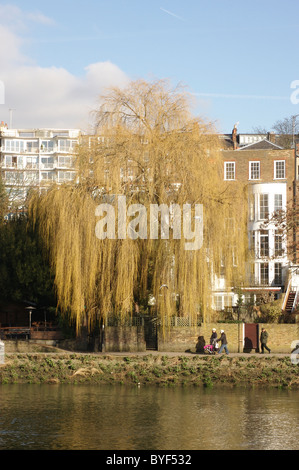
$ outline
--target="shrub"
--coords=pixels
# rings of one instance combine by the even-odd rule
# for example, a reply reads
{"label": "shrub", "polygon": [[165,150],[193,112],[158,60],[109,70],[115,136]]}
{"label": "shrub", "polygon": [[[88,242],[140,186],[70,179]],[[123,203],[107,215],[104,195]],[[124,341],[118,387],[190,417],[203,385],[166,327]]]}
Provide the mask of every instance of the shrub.
{"label": "shrub", "polygon": [[281,299],[279,299],[274,301],[260,305],[260,309],[262,317],[260,319],[261,322],[266,323],[273,323],[278,322],[279,318],[281,315]]}

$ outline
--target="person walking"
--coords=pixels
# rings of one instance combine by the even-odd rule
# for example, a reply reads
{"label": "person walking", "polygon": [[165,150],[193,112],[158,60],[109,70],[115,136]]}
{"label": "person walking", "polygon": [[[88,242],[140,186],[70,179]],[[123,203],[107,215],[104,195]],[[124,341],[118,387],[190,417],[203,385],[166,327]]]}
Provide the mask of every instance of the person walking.
{"label": "person walking", "polygon": [[220,331],[221,335],[219,339],[217,339],[217,343],[219,341],[221,342],[221,346],[219,350],[218,354],[221,354],[223,350],[223,348],[228,356],[229,353],[228,348],[227,344],[228,346],[227,338],[225,333],[224,330],[222,330]]}
{"label": "person walking", "polygon": [[266,349],[270,354],[271,350],[268,348],[267,344],[268,338],[268,332],[264,329],[266,328],[262,328],[260,337],[261,347],[262,350],[261,353],[264,354],[264,349]]}

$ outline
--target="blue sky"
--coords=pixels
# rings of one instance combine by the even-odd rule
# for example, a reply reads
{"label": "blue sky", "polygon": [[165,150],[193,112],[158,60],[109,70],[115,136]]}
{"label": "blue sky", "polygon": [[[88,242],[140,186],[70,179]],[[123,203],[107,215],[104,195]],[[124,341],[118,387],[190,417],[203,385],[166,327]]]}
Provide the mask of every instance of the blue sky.
{"label": "blue sky", "polygon": [[299,41],[299,0],[262,0],[258,1],[192,0],[103,0],[64,0],[56,1],[17,0],[10,2],[0,2],[0,78],[5,86],[5,103],[0,105],[0,119],[7,122],[12,118],[13,127],[88,127],[91,118],[89,113],[96,105],[98,96],[109,84],[122,86],[132,79],[169,78],[173,84],[184,83],[197,99],[194,113],[214,122],[219,132],[230,132],[237,121],[239,132],[253,132],[253,127],[262,126],[270,130],[275,121],[299,113],[299,105],[291,102],[291,82],[299,79],[298,45]]}

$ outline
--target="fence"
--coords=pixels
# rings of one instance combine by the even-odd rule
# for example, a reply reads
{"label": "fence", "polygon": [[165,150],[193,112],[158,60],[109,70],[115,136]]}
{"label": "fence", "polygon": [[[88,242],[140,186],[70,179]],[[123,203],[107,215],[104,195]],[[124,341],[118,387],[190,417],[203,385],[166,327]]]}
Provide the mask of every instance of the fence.
{"label": "fence", "polygon": [[[106,322],[106,326],[144,326],[146,321],[150,319],[152,320],[156,320],[158,326],[162,324],[162,319],[158,318],[154,316],[149,316],[143,315],[145,316],[135,316],[121,320],[119,317],[112,317],[108,318]],[[200,326],[202,322],[202,319],[198,319],[194,320],[188,316],[180,317],[172,317],[168,318],[164,317],[164,325],[172,327],[185,327]]]}

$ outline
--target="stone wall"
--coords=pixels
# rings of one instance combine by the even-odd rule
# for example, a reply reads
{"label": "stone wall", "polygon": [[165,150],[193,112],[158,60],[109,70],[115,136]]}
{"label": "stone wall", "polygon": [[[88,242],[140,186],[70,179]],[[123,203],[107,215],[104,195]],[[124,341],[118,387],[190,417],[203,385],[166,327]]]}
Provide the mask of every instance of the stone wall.
{"label": "stone wall", "polygon": [[34,340],[58,340],[63,339],[63,336],[61,331],[38,331],[32,330],[30,336],[31,339]]}
{"label": "stone wall", "polygon": [[292,349],[291,345],[293,341],[299,341],[299,324],[260,324],[260,332],[263,326],[267,331],[269,336],[268,346],[273,353],[289,353]]}
{"label": "stone wall", "polygon": [[197,344],[204,346],[204,345],[209,344],[210,337],[212,332],[212,328],[216,328],[218,336],[220,336],[220,330],[223,329],[227,336],[229,352],[238,352],[239,345],[241,345],[240,353],[243,349],[243,331],[242,324],[205,323],[197,327],[173,327],[166,329],[164,333],[160,330],[158,337],[158,351],[168,351],[183,352],[190,350],[195,352],[197,348]]}
{"label": "stone wall", "polygon": [[139,352],[146,351],[146,345],[144,337],[144,328],[139,326],[121,327],[114,327],[110,326],[105,328],[104,341],[102,352],[120,352],[124,351],[131,352]]}
{"label": "stone wall", "polygon": [[20,340],[14,339],[16,340],[4,340],[5,353],[24,353],[41,352],[39,353],[46,352],[53,352],[53,349],[60,346],[56,340],[42,340],[38,341],[26,340]]}
{"label": "stone wall", "polygon": [[[220,330],[223,329],[227,337],[229,351],[233,353],[243,352],[244,339],[245,333],[245,324],[211,323],[205,323],[198,327],[172,327],[166,330],[164,336],[161,330],[158,336],[158,351],[166,351],[183,352],[190,350],[195,352],[197,343],[205,344],[209,344],[209,340],[212,332],[212,328],[216,328],[218,336],[220,336]],[[268,345],[273,353],[290,353],[292,349],[292,342],[299,340],[299,324],[259,324],[259,333],[262,327],[266,329],[269,335]]]}
{"label": "stone wall", "polygon": [[[198,342],[202,346],[209,343],[212,330],[215,327],[219,337],[222,328],[227,336],[229,352],[234,353],[243,353],[243,349],[245,332],[245,324],[211,323],[206,323],[196,327],[184,327],[176,326],[167,328],[163,334],[162,330],[158,330],[158,351],[163,352],[175,352],[179,353],[187,351],[196,352]],[[103,345],[102,352],[147,352],[144,330],[144,327],[136,327],[106,327],[105,332],[105,340]],[[259,334],[262,327],[265,327],[269,335],[268,345],[273,353],[278,353],[289,354],[296,347],[291,343],[299,342],[299,323],[295,324],[259,324]],[[86,351],[90,350],[86,341],[81,341],[77,340],[4,340],[5,348],[5,352],[30,352],[39,350],[46,350],[47,347],[55,347],[75,351]],[[254,350],[249,350],[248,353],[256,351]],[[98,348],[97,351],[102,349]]]}

